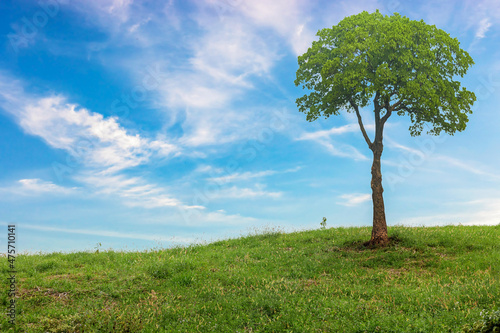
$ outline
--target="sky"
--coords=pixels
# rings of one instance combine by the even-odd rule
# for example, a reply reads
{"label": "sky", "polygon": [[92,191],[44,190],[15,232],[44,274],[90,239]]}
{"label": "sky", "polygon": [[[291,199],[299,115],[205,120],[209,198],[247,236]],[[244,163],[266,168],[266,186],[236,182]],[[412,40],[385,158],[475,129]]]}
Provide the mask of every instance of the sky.
{"label": "sky", "polygon": [[[497,128],[500,123],[500,2],[495,0],[433,1],[374,0],[326,1],[292,0],[212,0],[180,1],[94,0],[0,1],[0,229],[0,251],[7,252],[7,225],[16,224],[16,250],[27,253],[84,251],[93,249],[138,250],[202,243],[269,230],[289,231],[319,228],[323,217],[327,217],[327,227],[370,226],[372,222],[370,175],[372,154],[362,136],[354,114],[343,111],[337,116],[308,122],[294,101],[307,92],[294,85],[298,56],[307,51],[319,29],[331,27],[344,18],[364,11],[399,14],[434,25],[455,37],[476,62],[460,82],[477,97],[465,131],[450,135],[410,137],[410,119],[394,115],[386,122],[382,168],[387,224],[392,225],[427,226],[454,224],[495,225],[500,223],[500,136]],[[361,111],[369,135],[373,139],[373,111],[368,106]]]}

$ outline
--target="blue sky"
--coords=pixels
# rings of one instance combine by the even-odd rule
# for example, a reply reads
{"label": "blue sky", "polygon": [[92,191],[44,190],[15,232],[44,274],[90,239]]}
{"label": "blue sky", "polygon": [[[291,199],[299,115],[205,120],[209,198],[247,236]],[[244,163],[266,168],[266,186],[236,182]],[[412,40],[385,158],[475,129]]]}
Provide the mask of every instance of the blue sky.
{"label": "blue sky", "polygon": [[[372,211],[370,180],[371,153],[362,137],[354,115],[343,111],[340,116],[309,122],[298,111],[294,100],[305,93],[293,84],[299,55],[307,50],[319,29],[333,26],[346,16],[378,9],[384,14],[398,13],[436,26],[457,37],[476,62],[461,83],[478,96],[466,130],[453,136],[409,136],[409,119],[394,115],[386,125],[382,170],[388,225],[500,224],[500,136],[497,128],[500,123],[500,59],[499,36],[500,4],[497,0],[451,1],[369,1],[235,0],[179,1],[87,0],[83,1],[45,0],[39,1],[1,1],[0,12],[0,225],[17,224],[17,246],[20,251],[75,251],[95,248],[131,250],[207,241],[244,234],[267,227],[279,227],[285,230],[320,227],[322,216],[327,217],[327,226],[371,225]],[[361,110],[371,136],[373,131],[371,109]],[[6,230],[0,242],[6,248]]]}

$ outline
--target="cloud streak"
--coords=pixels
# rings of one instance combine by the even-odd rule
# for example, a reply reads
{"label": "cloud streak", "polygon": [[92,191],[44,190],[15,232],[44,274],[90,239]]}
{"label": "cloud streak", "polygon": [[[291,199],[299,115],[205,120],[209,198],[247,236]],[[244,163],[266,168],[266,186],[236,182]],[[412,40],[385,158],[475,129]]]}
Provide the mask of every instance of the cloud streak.
{"label": "cloud streak", "polygon": [[235,173],[224,176],[216,177],[209,178],[208,181],[218,183],[226,183],[240,181],[245,181],[250,179],[259,178],[265,177],[277,174],[295,172],[299,171],[302,167],[295,167],[297,168],[288,169],[283,171],[269,170],[262,171],[256,172],[251,172]]}
{"label": "cloud streak", "polygon": [[263,190],[262,186],[258,187],[254,189],[250,188],[240,188],[236,186],[231,186],[233,187],[221,189],[212,195],[210,199],[216,199],[225,198],[234,199],[257,198],[278,198],[282,196],[282,192],[271,192]]}
{"label": "cloud streak", "polygon": [[342,201],[336,202],[339,204],[345,206],[352,207],[357,206],[371,199],[371,194],[355,193],[353,194],[346,194],[342,195],[339,197]]}
{"label": "cloud streak", "polygon": [[103,237],[123,238],[128,239],[134,239],[152,241],[168,241],[178,243],[192,243],[196,240],[194,238],[184,237],[172,237],[168,238],[163,236],[131,232],[130,233],[124,232],[105,230],[77,229],[73,229],[57,227],[34,225],[30,224],[18,223],[17,226],[22,229],[34,230],[53,233],[57,232],[84,235],[89,235]]}
{"label": "cloud streak", "polygon": [[479,22],[479,26],[477,29],[475,36],[476,38],[480,39],[484,38],[486,33],[492,25],[488,18],[484,18]]}
{"label": "cloud streak", "polygon": [[[359,132],[359,124],[348,124],[340,127],[333,127],[328,130],[322,130],[314,132],[307,132],[302,134],[295,139],[297,141],[312,141],[323,146],[334,156],[349,158],[356,160],[368,160],[368,158],[351,145],[343,143],[337,143],[332,140],[330,136],[341,135],[347,133]],[[373,125],[368,125],[364,128],[369,129],[373,128]]]}
{"label": "cloud streak", "polygon": [[20,182],[22,191],[28,194],[51,193],[68,194],[73,192],[78,189],[76,187],[70,188],[59,186],[51,182],[45,181],[38,179],[22,179],[18,181]]}
{"label": "cloud streak", "polygon": [[10,194],[17,194],[25,196],[55,195],[66,195],[75,194],[81,189],[77,187],[65,187],[57,185],[49,181],[45,181],[37,178],[31,179],[21,179],[17,181],[16,185],[13,186],[0,188],[0,192],[4,192]]}

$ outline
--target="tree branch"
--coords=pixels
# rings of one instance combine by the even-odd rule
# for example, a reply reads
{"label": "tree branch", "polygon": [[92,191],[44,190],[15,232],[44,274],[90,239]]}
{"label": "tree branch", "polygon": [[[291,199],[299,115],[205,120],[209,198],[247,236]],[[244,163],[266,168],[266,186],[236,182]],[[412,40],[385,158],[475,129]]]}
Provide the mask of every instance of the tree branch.
{"label": "tree branch", "polygon": [[397,106],[396,105],[392,106],[395,107],[391,110],[394,111],[398,111],[403,110],[409,113],[414,113],[416,112],[408,108],[408,106],[402,103],[401,104]]}
{"label": "tree branch", "polygon": [[402,100],[399,100],[399,101],[391,106],[390,105],[390,110],[392,111],[397,110],[398,107],[402,104]]}
{"label": "tree branch", "polygon": [[357,105],[350,99],[349,101],[351,105],[354,109],[356,113],[358,119],[358,123],[359,125],[364,138],[368,145],[371,150],[372,148],[372,143],[369,138],[365,130],[362,120],[359,110],[358,105]]}
{"label": "tree branch", "polygon": [[381,125],[383,126],[387,120],[391,115],[392,114],[392,110],[390,107],[386,112],[384,116],[382,117],[381,121]]}
{"label": "tree branch", "polygon": [[402,104],[402,100],[400,100],[391,106],[390,105],[389,103],[386,103],[386,107],[385,105],[387,111],[386,113],[381,120],[382,125],[384,125],[388,118],[391,116],[392,112],[392,111],[397,110],[398,107]]}

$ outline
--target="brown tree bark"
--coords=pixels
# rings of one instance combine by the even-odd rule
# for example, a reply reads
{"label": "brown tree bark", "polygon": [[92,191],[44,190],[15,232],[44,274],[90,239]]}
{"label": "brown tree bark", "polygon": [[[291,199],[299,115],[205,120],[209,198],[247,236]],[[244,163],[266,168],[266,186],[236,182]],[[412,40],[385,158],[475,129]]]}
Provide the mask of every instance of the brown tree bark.
{"label": "brown tree bark", "polygon": [[387,245],[389,241],[385,213],[383,194],[381,166],[381,157],[383,149],[383,146],[381,142],[373,144],[373,162],[371,170],[372,177],[371,184],[373,208],[373,225],[371,239],[368,243],[371,245]]}
{"label": "brown tree bark", "polygon": [[388,244],[389,240],[386,221],[383,194],[381,167],[381,157],[383,150],[383,129],[385,124],[395,107],[389,105],[389,99],[386,99],[384,106],[387,111],[381,118],[382,105],[380,103],[380,95],[377,91],[374,101],[375,111],[374,109],[375,123],[375,137],[373,142],[371,142],[365,130],[362,120],[358,105],[354,101],[350,100],[350,104],[355,111],[357,116],[359,125],[364,138],[373,153],[373,160],[371,172],[372,176],[371,184],[373,208],[373,223],[371,239],[364,245],[373,246],[384,246]]}

